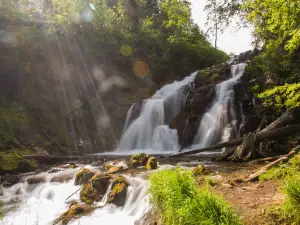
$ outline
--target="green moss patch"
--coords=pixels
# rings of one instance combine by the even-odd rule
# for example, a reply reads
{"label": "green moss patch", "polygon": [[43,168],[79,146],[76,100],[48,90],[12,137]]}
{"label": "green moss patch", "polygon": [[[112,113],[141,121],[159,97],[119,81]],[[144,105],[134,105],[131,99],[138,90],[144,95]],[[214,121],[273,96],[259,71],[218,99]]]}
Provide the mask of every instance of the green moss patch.
{"label": "green moss patch", "polygon": [[96,174],[95,172],[85,168],[81,168],[75,176],[75,180],[74,184],[77,185],[86,184],[90,179],[91,178]]}
{"label": "green moss patch", "polygon": [[118,206],[123,206],[125,203],[127,191],[129,184],[125,178],[121,176],[118,176],[114,181],[112,185],[112,190],[109,195],[108,202],[111,203],[112,203]]}
{"label": "green moss patch", "polygon": [[147,162],[146,165],[146,167],[148,170],[157,169],[158,164],[156,158],[154,157],[150,157]]}
{"label": "green moss patch", "polygon": [[30,172],[35,170],[37,165],[35,161],[31,160],[27,160],[23,158],[20,155],[11,153],[0,153],[0,174],[11,173],[21,173]]}
{"label": "green moss patch", "polygon": [[149,157],[148,155],[144,153],[139,153],[141,154],[137,154],[132,156],[131,157],[129,161],[128,166],[131,168],[135,168],[141,166],[146,166],[147,160],[148,162]]}

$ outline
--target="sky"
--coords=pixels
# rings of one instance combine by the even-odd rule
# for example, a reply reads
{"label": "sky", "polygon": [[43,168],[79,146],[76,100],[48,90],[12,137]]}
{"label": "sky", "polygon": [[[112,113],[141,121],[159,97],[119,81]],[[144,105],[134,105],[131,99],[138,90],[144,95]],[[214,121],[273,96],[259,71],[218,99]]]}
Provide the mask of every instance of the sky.
{"label": "sky", "polygon": [[[231,25],[222,33],[219,32],[217,47],[222,50],[229,54],[231,53],[238,54],[254,48],[251,45],[251,41],[252,39],[251,34],[251,30],[248,28],[242,28],[239,30],[237,32],[234,26],[235,25]],[[192,17],[195,23],[197,23],[202,30],[206,32],[207,29],[205,25],[206,19],[206,12],[204,11],[204,7],[206,0],[189,0],[192,4]],[[214,41],[214,37],[211,37],[211,43],[215,42]]]}

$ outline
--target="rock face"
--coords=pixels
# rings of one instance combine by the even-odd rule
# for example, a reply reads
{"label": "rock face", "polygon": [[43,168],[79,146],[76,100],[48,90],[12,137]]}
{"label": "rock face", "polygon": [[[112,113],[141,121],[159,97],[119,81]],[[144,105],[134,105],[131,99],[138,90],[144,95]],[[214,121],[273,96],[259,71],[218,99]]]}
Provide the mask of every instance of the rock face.
{"label": "rock face", "polygon": [[207,168],[202,164],[200,164],[194,168],[193,171],[192,171],[195,176],[204,175],[210,174],[211,172],[211,170]]}
{"label": "rock face", "polygon": [[112,185],[112,190],[109,195],[108,202],[108,203],[112,203],[118,206],[122,206],[125,204],[127,191],[129,184],[124,177],[120,176],[118,176],[114,181]]}

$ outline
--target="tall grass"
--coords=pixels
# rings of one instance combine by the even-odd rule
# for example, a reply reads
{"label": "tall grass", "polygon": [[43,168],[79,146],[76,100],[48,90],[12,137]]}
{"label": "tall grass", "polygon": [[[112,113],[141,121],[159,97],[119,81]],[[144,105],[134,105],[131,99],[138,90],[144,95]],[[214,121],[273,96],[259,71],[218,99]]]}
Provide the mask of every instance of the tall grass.
{"label": "tall grass", "polygon": [[242,224],[240,218],[236,212],[231,208],[227,202],[221,198],[210,192],[205,188],[199,189],[195,183],[191,172],[179,168],[167,170],[158,171],[150,175],[150,186],[149,190],[151,197],[152,204],[156,207],[156,209],[161,216],[162,221],[164,225],[201,225],[199,224],[208,225],[237,225]]}

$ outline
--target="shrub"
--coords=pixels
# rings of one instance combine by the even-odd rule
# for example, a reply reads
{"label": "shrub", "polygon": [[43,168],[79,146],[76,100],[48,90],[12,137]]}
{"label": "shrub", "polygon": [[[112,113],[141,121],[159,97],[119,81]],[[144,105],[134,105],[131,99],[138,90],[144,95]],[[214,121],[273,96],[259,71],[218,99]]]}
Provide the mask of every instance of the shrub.
{"label": "shrub", "polygon": [[205,224],[209,225],[222,224],[231,224],[229,225],[241,224],[241,220],[237,213],[221,198],[210,192],[209,192],[207,188],[198,189],[195,183],[191,172],[180,168],[177,168],[173,170],[166,170],[158,171],[150,175],[150,186],[149,191],[151,195],[151,200],[153,204],[162,218],[163,224],[168,225],[192,225]]}

